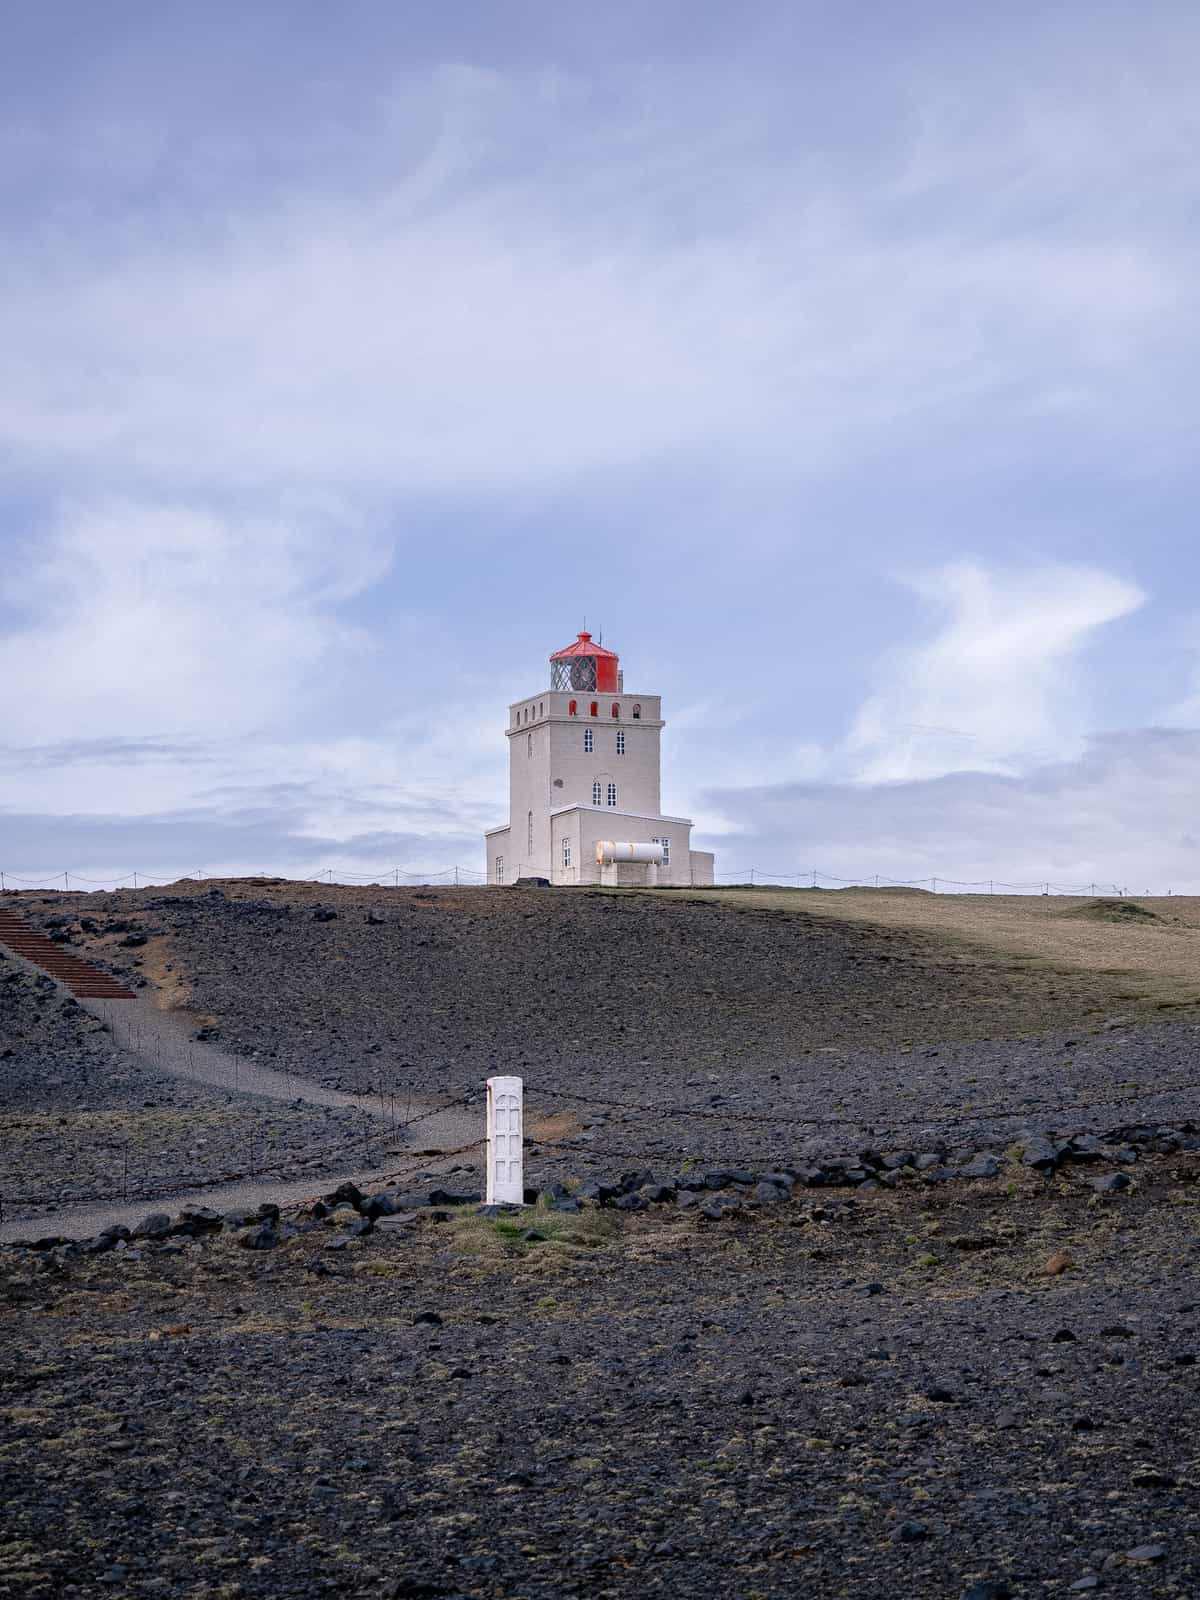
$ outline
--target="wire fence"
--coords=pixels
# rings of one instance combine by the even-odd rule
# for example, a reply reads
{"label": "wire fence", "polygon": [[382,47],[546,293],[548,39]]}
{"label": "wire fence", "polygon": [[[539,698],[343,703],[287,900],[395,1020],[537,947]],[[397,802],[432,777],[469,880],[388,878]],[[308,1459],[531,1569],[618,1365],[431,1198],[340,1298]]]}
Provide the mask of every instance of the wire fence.
{"label": "wire fence", "polygon": [[[270,1167],[255,1159],[255,1141],[249,1136],[245,1144],[245,1164],[199,1175],[190,1169],[168,1173],[139,1167],[127,1146],[121,1153],[120,1179],[115,1172],[103,1188],[26,1194],[0,1191],[0,1224],[5,1220],[5,1210],[14,1206],[63,1208],[106,1203],[144,1202],[186,1194],[198,1194],[218,1187],[274,1180],[325,1189],[337,1173],[298,1175],[296,1156]],[[368,1127],[356,1141],[322,1153],[322,1164],[344,1173],[353,1162],[357,1171],[370,1167],[372,1181],[381,1185],[412,1174],[423,1160],[441,1161],[481,1148],[486,1139],[473,1140],[456,1147],[415,1150],[402,1155],[394,1149],[378,1148],[428,1120],[471,1103],[481,1091],[469,1089],[420,1112],[397,1119],[394,1113],[396,1094],[379,1087],[370,1096],[379,1099],[382,1128],[373,1136]],[[400,1166],[384,1171],[373,1170],[389,1159],[402,1161]]]}
{"label": "wire fence", "polygon": [[[434,869],[407,869],[395,866],[366,871],[326,866],[315,873],[292,876],[269,872],[233,874],[194,868],[185,872],[151,873],[135,870],[119,877],[97,878],[67,870],[30,877],[0,869],[0,891],[41,889],[85,892],[164,887],[187,880],[202,882],[212,879],[270,883],[304,883],[370,887],[485,886],[489,881],[484,870],[457,865]],[[1131,890],[1130,885],[1101,880],[1067,883],[1048,878],[1018,881],[992,878],[964,880],[938,875],[900,879],[878,873],[853,876],[836,875],[817,868],[789,871],[752,867],[721,872],[715,876],[713,888],[778,887],[816,890],[822,887],[926,890],[933,893],[1048,895],[1125,897],[1132,893],[1172,895],[1180,891]]]}
{"label": "wire fence", "polygon": [[[1022,1096],[1018,1105],[1002,1100],[894,1111],[866,1107],[855,1117],[778,1110],[747,1111],[620,1098],[558,1087],[535,1079],[523,1079],[528,1097],[543,1104],[534,1124],[554,1114],[545,1103],[556,1101],[640,1115],[649,1130],[642,1141],[596,1143],[584,1133],[555,1136],[525,1129],[529,1152],[553,1151],[581,1159],[605,1158],[653,1164],[671,1160],[722,1166],[752,1166],[764,1171],[792,1165],[802,1153],[795,1148],[799,1138],[811,1142],[824,1132],[853,1135],[856,1150],[863,1140],[901,1142],[910,1129],[935,1140],[990,1124],[1024,1127],[1051,1118],[1116,1111],[1173,1094],[1196,1096],[1200,1111],[1200,1077],[1188,1076],[1143,1085],[1128,1079],[1076,1098]],[[50,1207],[59,1210],[97,1204],[147,1202],[239,1184],[275,1182],[303,1186],[315,1194],[344,1179],[349,1170],[361,1178],[368,1168],[372,1184],[380,1187],[409,1178],[432,1159],[439,1163],[484,1149],[485,1137],[454,1146],[401,1152],[386,1145],[434,1117],[480,1102],[483,1086],[461,1088],[429,1108],[396,1118],[396,1095],[412,1094],[412,1084],[389,1091],[381,1075],[365,1098],[378,1099],[381,1127],[373,1140],[369,1129],[341,1150],[322,1152],[323,1174],[297,1175],[295,1156],[272,1168],[255,1160],[253,1140],[248,1140],[246,1164],[206,1174],[139,1170],[127,1149],[122,1153],[121,1176],[94,1190],[32,1194],[0,1193],[0,1223],[7,1207]],[[705,1153],[705,1138],[692,1139],[685,1131],[663,1138],[663,1124],[714,1124],[735,1137],[734,1147]],[[1189,1136],[1198,1125],[1189,1118],[1170,1125]],[[744,1130],[754,1148],[735,1139]]]}

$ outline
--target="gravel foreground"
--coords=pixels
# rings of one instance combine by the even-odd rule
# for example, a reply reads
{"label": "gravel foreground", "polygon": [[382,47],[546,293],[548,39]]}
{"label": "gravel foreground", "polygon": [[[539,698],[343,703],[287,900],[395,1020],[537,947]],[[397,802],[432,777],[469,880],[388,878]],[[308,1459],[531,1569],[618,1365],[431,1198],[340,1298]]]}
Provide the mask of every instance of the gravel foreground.
{"label": "gravel foreground", "polygon": [[1200,1455],[1193,1428],[1200,1374],[1197,1155],[1147,1157],[1132,1188],[1104,1197],[1070,1174],[957,1184],[893,1194],[802,1191],[783,1204],[713,1220],[662,1206],[628,1214],[587,1206],[578,1218],[529,1210],[518,1225],[460,1210],[405,1213],[361,1237],[338,1209],[265,1253],[224,1234],[75,1259],[47,1270],[49,1255],[4,1251],[0,1282],[8,1324],[0,1478],[8,1536],[0,1551],[0,1593],[25,1596],[432,1597],[919,1595],[989,1600],[1042,1594],[1193,1595],[1200,1589]]}

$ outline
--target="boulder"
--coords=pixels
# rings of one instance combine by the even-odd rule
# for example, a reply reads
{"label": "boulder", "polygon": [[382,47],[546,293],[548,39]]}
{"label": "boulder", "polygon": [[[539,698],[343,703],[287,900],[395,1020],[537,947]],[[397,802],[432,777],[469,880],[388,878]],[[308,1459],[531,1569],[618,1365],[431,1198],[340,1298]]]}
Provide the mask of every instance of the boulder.
{"label": "boulder", "polygon": [[151,1213],[131,1230],[130,1237],[135,1240],[151,1240],[156,1241],[166,1238],[171,1231],[171,1217],[165,1213]]}
{"label": "boulder", "polygon": [[237,1235],[237,1243],[243,1248],[251,1250],[267,1250],[275,1248],[280,1242],[279,1233],[269,1223],[264,1221],[241,1229]]}

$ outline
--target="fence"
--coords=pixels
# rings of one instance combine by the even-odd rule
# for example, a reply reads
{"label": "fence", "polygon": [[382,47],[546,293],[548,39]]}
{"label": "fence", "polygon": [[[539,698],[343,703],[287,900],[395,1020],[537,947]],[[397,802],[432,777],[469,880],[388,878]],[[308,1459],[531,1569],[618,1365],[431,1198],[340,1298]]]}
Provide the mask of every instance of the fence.
{"label": "fence", "polygon": [[[796,1139],[812,1140],[825,1132],[897,1144],[917,1131],[933,1139],[977,1129],[985,1122],[1013,1130],[1050,1118],[1113,1111],[1176,1093],[1197,1094],[1200,1076],[1158,1081],[1145,1087],[1125,1081],[1079,1099],[1022,1097],[1017,1108],[1007,1101],[986,1101],[945,1111],[934,1108],[883,1115],[868,1110],[856,1117],[739,1111],[604,1097],[520,1078],[504,1077],[486,1081],[486,1128],[482,1137],[451,1148],[411,1152],[394,1168],[373,1161],[369,1134],[344,1151],[347,1163],[358,1157],[353,1173],[361,1178],[364,1151],[372,1183],[381,1187],[411,1177],[420,1164],[486,1150],[487,1196],[508,1201],[523,1187],[523,1145],[588,1160],[598,1157],[648,1164],[672,1159],[717,1166],[755,1166],[764,1171],[788,1166],[797,1158]],[[683,1135],[673,1152],[648,1147],[595,1143],[585,1136],[552,1137],[527,1133],[524,1124],[524,1096],[639,1114],[652,1129],[665,1122],[718,1123],[724,1133],[745,1131],[756,1145],[706,1155],[702,1144]],[[202,1192],[231,1184],[274,1179],[315,1191],[345,1179],[347,1171],[296,1179],[293,1161],[276,1170],[255,1164],[252,1145],[247,1166],[197,1177],[193,1172],[171,1174],[132,1170],[124,1152],[120,1185],[86,1193],[27,1195],[0,1192],[0,1223],[6,1207],[63,1206],[152,1200]],[[398,1091],[388,1091],[381,1078],[371,1097],[379,1099],[382,1135],[395,1137],[445,1112],[473,1104],[481,1098],[478,1086],[459,1091],[440,1103],[397,1121],[394,1115]],[[759,1145],[779,1129],[778,1141],[769,1150]],[[392,1148],[381,1153],[396,1160],[400,1153]]]}
{"label": "fence", "polygon": [[[898,879],[878,873],[847,877],[835,875],[816,868],[790,872],[751,867],[722,872],[715,877],[715,887],[874,888],[914,888],[939,893],[1111,896],[1124,897],[1131,892],[1128,886],[1099,880],[1070,884],[1047,879],[1013,882],[1000,879],[958,880],[943,875]],[[326,866],[314,874],[295,877],[272,873],[240,874],[243,880],[372,887],[483,886],[488,882],[485,872],[468,867],[451,866],[440,869],[404,869],[392,866],[368,873]],[[132,871],[119,878],[97,879],[67,870],[35,878],[0,870],[0,891],[35,888],[84,891],[161,887],[185,880],[228,879],[239,875],[194,869],[179,874]]]}

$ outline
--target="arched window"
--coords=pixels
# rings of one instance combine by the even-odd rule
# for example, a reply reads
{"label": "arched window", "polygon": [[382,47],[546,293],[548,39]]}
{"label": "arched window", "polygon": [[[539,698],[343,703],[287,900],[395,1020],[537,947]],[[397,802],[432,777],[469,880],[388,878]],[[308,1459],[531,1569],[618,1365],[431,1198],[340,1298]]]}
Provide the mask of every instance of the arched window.
{"label": "arched window", "polygon": [[585,753],[592,753],[594,749],[594,735],[593,730],[589,729],[585,730],[584,739],[584,747]]}
{"label": "arched window", "polygon": [[615,719],[619,718],[620,714],[620,708],[618,703],[614,702],[611,708],[611,716]]}
{"label": "arched window", "polygon": [[533,744],[532,735],[530,732],[527,736],[527,756],[531,758],[533,753]]}
{"label": "arched window", "polygon": [[598,716],[598,702],[590,702],[590,715],[594,718]]}
{"label": "arched window", "polygon": [[527,815],[527,845],[528,855],[532,857],[534,842],[534,833],[533,814],[530,810]]}
{"label": "arched window", "polygon": [[632,710],[632,716],[634,720],[640,720],[642,711],[640,703],[634,703]]}
{"label": "arched window", "polygon": [[608,807],[616,807],[617,803],[617,785],[613,782],[609,782],[607,786],[607,792],[606,799]]}
{"label": "arched window", "polygon": [[592,788],[592,802],[593,806],[600,806],[602,802],[602,786],[599,780],[594,780]]}
{"label": "arched window", "polygon": [[568,715],[573,717],[577,715],[577,702],[574,700],[570,700],[568,706]]}
{"label": "arched window", "polygon": [[618,756],[624,756],[626,747],[625,744],[625,734],[624,730],[618,730],[616,738],[616,752]]}

